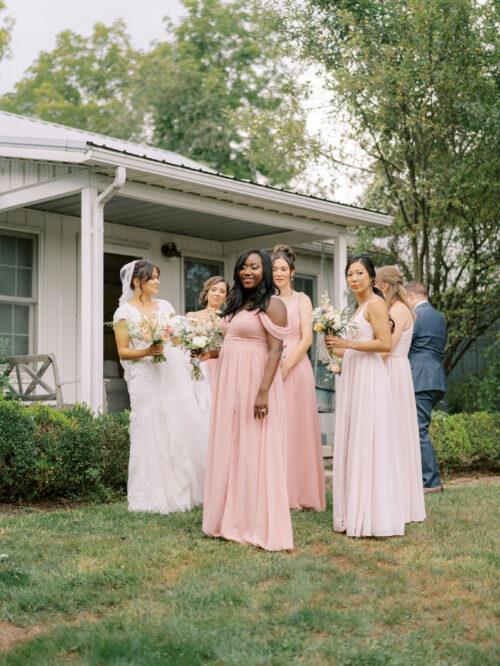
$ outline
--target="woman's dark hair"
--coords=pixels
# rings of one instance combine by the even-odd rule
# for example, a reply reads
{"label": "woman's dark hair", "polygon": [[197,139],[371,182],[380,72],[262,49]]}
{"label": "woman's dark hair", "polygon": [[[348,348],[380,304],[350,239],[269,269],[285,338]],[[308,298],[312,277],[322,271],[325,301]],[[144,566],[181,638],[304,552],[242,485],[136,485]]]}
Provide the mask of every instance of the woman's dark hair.
{"label": "woman's dark hair", "polygon": [[[346,278],[350,266],[354,263],[359,262],[365,267],[371,280],[371,286],[374,293],[386,301],[382,292],[376,285],[376,270],[372,258],[367,254],[361,254],[349,257],[346,265],[345,272]],[[391,332],[392,334],[395,327],[395,323],[389,315],[389,321]]]}
{"label": "woman's dark hair", "polygon": [[199,303],[204,307],[206,307],[208,303],[208,292],[211,288],[217,284],[222,283],[226,284],[226,294],[229,292],[230,286],[227,280],[222,276],[212,276],[204,282],[202,290],[199,295]]}
{"label": "woman's dark hair", "polygon": [[383,298],[385,297],[382,292],[376,285],[376,271],[375,266],[371,257],[367,254],[360,254],[353,256],[349,257],[346,265],[345,272],[346,280],[347,278],[347,274],[349,269],[352,264],[358,262],[362,264],[367,271],[371,281],[371,286],[374,293]]}
{"label": "woman's dark hair", "polygon": [[[257,249],[252,249],[244,252],[237,258],[234,270],[234,283],[231,289],[221,312],[222,316],[234,315],[237,312],[242,309],[265,311],[269,304],[272,295],[276,294],[276,290],[273,284],[272,265],[270,256],[267,252]],[[252,290],[246,290],[241,282],[240,273],[246,261],[253,254],[260,256],[263,267],[263,278],[256,288]]]}
{"label": "woman's dark hair", "polygon": [[[142,289],[142,285],[153,277],[154,270],[156,269],[159,277],[160,273],[160,268],[148,260],[139,260],[135,263],[130,284],[131,289],[134,290],[134,279],[137,278],[139,279],[139,285]],[[139,296],[140,300],[142,301],[142,296]]]}
{"label": "woman's dark hair", "polygon": [[271,259],[273,265],[276,260],[281,258],[286,261],[291,271],[295,271],[295,266],[296,254],[294,250],[287,245],[277,245],[273,250],[272,254]]}

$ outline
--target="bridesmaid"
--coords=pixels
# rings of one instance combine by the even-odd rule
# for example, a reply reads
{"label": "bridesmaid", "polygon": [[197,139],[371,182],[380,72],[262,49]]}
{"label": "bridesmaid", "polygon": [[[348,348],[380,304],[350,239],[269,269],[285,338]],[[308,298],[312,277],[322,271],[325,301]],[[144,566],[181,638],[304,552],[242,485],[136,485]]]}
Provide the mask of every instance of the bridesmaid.
{"label": "bridesmaid", "polygon": [[214,383],[203,518],[203,530],[207,535],[255,545],[271,551],[293,548],[292,528],[288,502],[285,461],[286,427],[284,387],[279,368],[284,340],[288,334],[286,308],[282,301],[274,295],[270,255],[260,250],[247,250],[237,260],[234,272],[234,283],[222,312],[229,322],[218,364]]}
{"label": "bridesmaid", "polygon": [[337,384],[334,453],[333,498],[334,506],[334,530],[355,537],[403,535],[405,526],[399,477],[400,467],[396,438],[393,433],[390,415],[392,396],[388,373],[380,354],[391,351],[391,335],[388,309],[375,284],[375,268],[369,255],[359,255],[349,259],[345,271],[348,286],[357,298],[358,307],[351,321],[357,326],[350,340],[325,335],[326,346],[343,357],[342,372]]}
{"label": "bridesmaid", "polygon": [[323,512],[326,506],[324,470],[320,426],[316,398],[314,374],[307,353],[312,343],[312,302],[306,294],[294,291],[292,285],[295,268],[295,252],[287,245],[278,245],[273,251],[272,259],[274,284],[278,287],[280,297],[287,307],[288,321],[290,333],[285,342],[281,365],[281,373],[284,381],[287,411],[287,476],[289,503],[291,509],[308,508]]}
{"label": "bridesmaid", "polygon": [[[186,318],[199,318],[204,319],[217,314],[225,302],[229,289],[229,283],[221,276],[213,276],[205,281],[199,296],[199,302],[203,307],[203,309],[195,312],[186,313]],[[201,366],[206,380],[212,385],[217,363],[218,352],[208,352],[200,356]]]}
{"label": "bridesmaid", "polygon": [[418,522],[426,519],[422,477],[420,443],[413,383],[408,356],[413,334],[414,317],[403,284],[402,275],[396,266],[385,266],[377,270],[376,277],[377,284],[384,295],[393,325],[391,348],[390,354],[385,355],[392,391],[392,406],[391,411],[395,424],[398,444],[403,455],[403,465],[401,471],[405,522]]}

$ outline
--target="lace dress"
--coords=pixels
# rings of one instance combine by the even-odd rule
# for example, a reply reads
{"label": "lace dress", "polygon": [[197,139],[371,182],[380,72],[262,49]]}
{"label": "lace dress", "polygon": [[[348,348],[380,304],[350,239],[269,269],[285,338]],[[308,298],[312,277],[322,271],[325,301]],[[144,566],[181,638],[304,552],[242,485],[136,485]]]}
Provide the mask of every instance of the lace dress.
{"label": "lace dress", "polygon": [[[166,362],[152,364],[152,357],[123,362],[131,402],[130,435],[131,441],[128,484],[128,506],[131,511],[166,513],[188,510],[202,503],[208,433],[208,422],[197,402],[190,374],[189,358],[184,352],[167,344],[165,348]],[[150,347],[151,337],[147,319],[129,302],[118,308],[114,315],[114,324],[125,322],[129,331],[130,346],[135,349]],[[158,326],[168,323],[175,312],[172,306],[166,301],[158,300]]]}

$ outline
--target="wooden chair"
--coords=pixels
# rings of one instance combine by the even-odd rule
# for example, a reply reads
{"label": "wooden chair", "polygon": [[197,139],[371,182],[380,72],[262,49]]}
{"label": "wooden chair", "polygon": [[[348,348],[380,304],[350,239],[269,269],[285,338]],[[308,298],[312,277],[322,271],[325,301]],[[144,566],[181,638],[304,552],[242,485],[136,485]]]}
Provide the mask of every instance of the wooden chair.
{"label": "wooden chair", "polygon": [[[12,392],[13,397],[24,402],[47,401],[55,401],[58,408],[63,408],[63,398],[55,354],[47,354],[14,356],[5,358],[5,368],[3,375],[7,380],[6,388]],[[52,367],[54,388],[47,382],[48,378],[43,376],[51,366]],[[17,380],[17,388],[8,380],[14,368]],[[25,387],[23,380],[31,378],[31,382]],[[37,388],[42,388],[44,393],[35,392]]]}

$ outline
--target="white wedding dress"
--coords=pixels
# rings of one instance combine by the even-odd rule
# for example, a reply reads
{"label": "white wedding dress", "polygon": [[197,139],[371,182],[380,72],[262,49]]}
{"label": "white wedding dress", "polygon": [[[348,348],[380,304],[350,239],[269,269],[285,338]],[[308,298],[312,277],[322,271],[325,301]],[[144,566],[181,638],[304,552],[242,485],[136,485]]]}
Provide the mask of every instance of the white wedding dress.
{"label": "white wedding dress", "polygon": [[[131,402],[130,435],[131,441],[128,484],[128,505],[130,511],[166,513],[188,510],[202,503],[208,434],[208,420],[206,414],[199,407],[190,373],[189,355],[167,343],[165,349],[166,362],[152,363],[152,357],[123,362]],[[131,303],[124,303],[115,312],[113,321],[115,325],[121,321],[127,323],[131,347],[136,348],[150,347],[151,337],[145,317]],[[168,301],[155,299],[158,306],[158,322],[168,324],[175,311]]]}

